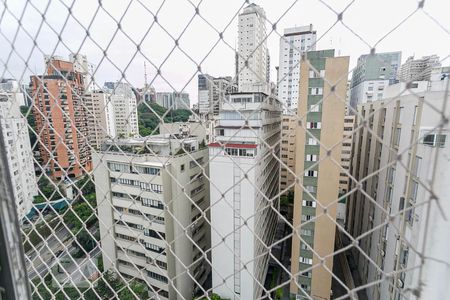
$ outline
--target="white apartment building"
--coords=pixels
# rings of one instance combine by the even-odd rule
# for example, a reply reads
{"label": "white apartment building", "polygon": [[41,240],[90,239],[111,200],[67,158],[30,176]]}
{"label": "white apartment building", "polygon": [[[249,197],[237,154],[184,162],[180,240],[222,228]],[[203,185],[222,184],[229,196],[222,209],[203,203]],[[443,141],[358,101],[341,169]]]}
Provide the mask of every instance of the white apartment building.
{"label": "white apartment building", "polygon": [[111,94],[101,91],[93,91],[85,94],[83,98],[87,113],[88,127],[89,137],[88,135],[88,140],[91,146],[95,147],[96,149],[100,149],[102,143],[107,139],[111,139],[116,137],[116,126],[113,103],[111,99]]}
{"label": "white apartment building", "polygon": [[239,14],[238,23],[238,51],[237,64],[238,92],[260,92],[269,93],[269,76],[268,63],[269,61],[266,38],[266,17],[264,9],[253,3],[244,8],[243,12]]}
{"label": "white apartment building", "polygon": [[33,155],[30,144],[27,120],[21,115],[19,103],[15,101],[16,97],[15,93],[10,93],[0,92],[0,123],[2,136],[0,137],[5,145],[8,157],[7,162],[9,166],[10,175],[13,185],[19,219],[22,220],[27,213],[31,210],[34,197],[38,194],[33,161]]}
{"label": "white apartment building", "polygon": [[209,213],[204,211],[210,206],[209,200],[208,167],[207,169],[208,152],[206,148],[200,149],[199,139],[191,135],[158,135],[150,137],[106,142],[103,146],[103,150],[93,157],[97,199],[99,216],[101,216],[100,231],[104,269],[118,270],[126,278],[132,277],[145,282],[148,286],[153,299],[193,299],[201,290],[199,285],[204,284],[210,272],[210,257],[202,255],[210,248],[210,228],[208,223]]}
{"label": "white apartment building", "polygon": [[111,94],[110,98],[114,108],[115,128],[117,137],[126,138],[139,136],[137,105],[137,99],[130,85],[126,83],[119,83],[107,82],[104,89],[107,93]]}
{"label": "white apartment building", "polygon": [[73,64],[74,71],[82,74],[85,91],[91,91],[97,88],[99,88],[94,81],[93,75],[94,71],[94,65],[88,61],[87,56],[83,54],[73,54],[73,53],[69,55],[69,59]]}
{"label": "white apartment building", "polygon": [[280,155],[281,103],[275,98],[262,93],[242,93],[230,94],[222,105],[215,130],[215,141],[209,144],[210,176],[211,180],[211,221],[213,225],[212,236],[212,280],[213,292],[227,299],[258,299],[262,294],[261,284],[265,281],[269,259],[267,246],[272,244],[277,223],[277,217],[280,169],[279,159]]}
{"label": "white apartment building", "polygon": [[224,102],[225,95],[237,91],[237,87],[230,76],[226,77],[214,77],[207,74],[198,74],[198,102],[199,114],[204,115],[217,116],[220,108],[220,104]]}
{"label": "white apartment building", "polygon": [[278,99],[283,103],[283,114],[295,114],[298,106],[298,93],[299,87],[301,54],[307,51],[311,51],[316,49],[316,31],[313,30],[312,23],[308,26],[303,26],[285,29],[284,34],[280,39],[279,54],[278,83]]}
{"label": "white apartment building", "polygon": [[[450,168],[449,125],[445,124],[441,131],[437,127],[441,120],[441,111],[445,100],[448,77],[441,80],[429,82],[413,82],[409,91],[404,91],[406,84],[402,83],[387,88],[384,99],[358,106],[358,110],[371,129],[358,130],[355,139],[352,175],[358,180],[367,177],[362,186],[366,194],[376,201],[377,206],[359,191],[351,195],[348,210],[347,229],[355,238],[384,223],[391,216],[390,222],[359,240],[359,247],[376,263],[376,267],[356,249],[354,255],[363,284],[382,279],[380,284],[367,286],[366,292],[369,299],[420,299],[437,299],[442,297],[448,288],[440,279],[449,275],[448,266],[427,259],[422,263],[420,254],[438,260],[449,263],[448,253],[450,246],[448,238],[450,225],[449,219],[445,220],[438,207],[432,202],[428,215],[429,204],[425,204],[431,196],[428,190],[432,189],[444,212],[448,212],[450,208],[448,199]],[[394,274],[389,278],[382,278],[377,269],[378,267],[385,272]],[[450,108],[448,104],[442,113],[447,117],[450,113]],[[424,264],[422,278],[417,266]],[[432,188],[430,184],[432,173],[436,173]],[[375,134],[383,139],[383,143],[375,138]],[[422,288],[421,292],[416,293],[418,288]]]}
{"label": "white apartment building", "polygon": [[415,59],[414,60],[414,56],[409,57],[401,66],[398,72],[398,79],[403,82],[416,81],[429,81],[430,79],[432,69],[441,65],[439,60],[439,56],[435,55],[431,55],[429,56],[425,56],[421,58]]}
{"label": "white apartment building", "polygon": [[9,96],[13,98],[14,103],[15,103],[19,106],[23,106],[27,105],[25,99],[24,94],[18,81],[13,79],[4,79],[0,80],[0,92],[5,92],[9,94]]}

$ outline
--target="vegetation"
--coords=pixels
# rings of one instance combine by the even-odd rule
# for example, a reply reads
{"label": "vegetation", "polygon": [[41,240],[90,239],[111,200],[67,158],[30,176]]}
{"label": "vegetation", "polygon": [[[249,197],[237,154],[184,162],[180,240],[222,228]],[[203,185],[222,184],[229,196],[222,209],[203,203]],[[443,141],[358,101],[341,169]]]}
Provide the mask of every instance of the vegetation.
{"label": "vegetation", "polygon": [[182,122],[186,122],[191,114],[191,111],[186,109],[181,109],[171,110],[163,117],[163,116],[167,111],[167,109],[161,106],[156,103],[141,103],[138,107],[139,133],[142,136],[147,136],[153,134],[158,134],[159,130],[158,126],[161,121],[160,118],[164,118],[163,119],[165,123]]}
{"label": "vegetation", "polygon": [[[228,299],[222,298],[217,294],[213,293],[209,295],[209,298],[212,300],[230,300]],[[203,296],[195,298],[196,300],[199,299],[197,300],[203,299],[207,299]]]}
{"label": "vegetation", "polygon": [[56,218],[55,219],[49,222],[45,222],[41,225],[36,227],[36,229],[33,229],[27,232],[26,231],[27,239],[24,235],[23,237],[24,243],[24,251],[27,252],[32,249],[32,245],[36,246],[44,240],[40,237],[42,236],[44,239],[50,235],[52,229],[56,230],[57,226],[61,224],[59,224],[60,219]]}
{"label": "vegetation", "polygon": [[51,183],[44,175],[42,176],[41,176],[38,182],[38,188],[40,192],[37,196],[34,197],[33,203],[42,203],[47,201],[53,201],[58,200],[64,197],[64,193],[62,191],[59,187],[57,187],[55,183]]}
{"label": "vegetation", "polygon": [[[21,106],[20,109],[21,112],[24,117],[26,116],[28,125],[35,131],[36,131],[36,124],[35,117],[32,110],[32,107],[30,112],[27,116],[27,114],[30,109],[30,107],[26,106]],[[37,139],[35,134],[32,130],[28,129],[29,133],[30,141],[32,148],[36,141]]]}
{"label": "vegetation", "polygon": [[293,204],[294,200],[294,192],[292,191],[288,191],[287,195],[281,195],[280,198],[280,202],[281,206],[285,206]]}

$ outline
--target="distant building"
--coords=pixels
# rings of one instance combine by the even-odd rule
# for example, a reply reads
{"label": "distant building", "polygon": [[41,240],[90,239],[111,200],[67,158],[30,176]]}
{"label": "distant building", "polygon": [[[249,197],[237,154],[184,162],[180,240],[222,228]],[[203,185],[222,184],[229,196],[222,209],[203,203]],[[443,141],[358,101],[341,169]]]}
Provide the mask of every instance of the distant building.
{"label": "distant building", "polygon": [[[341,167],[334,162],[341,162],[341,145],[344,129],[345,101],[347,81],[342,79],[347,77],[349,64],[349,57],[334,57],[334,50],[308,51],[305,56],[308,62],[300,65],[299,99],[297,113],[301,122],[296,126],[295,169],[298,180],[294,190],[294,216],[293,225],[295,230],[292,239],[291,274],[296,274],[290,286],[291,295],[299,299],[330,299],[332,294],[331,288],[332,276],[328,270],[333,270],[333,258],[336,224],[337,199],[339,198],[339,182]],[[316,81],[317,75],[310,65],[323,75],[324,80]],[[328,257],[323,261],[324,265],[319,265],[322,257]],[[326,215],[323,207],[327,207]],[[331,92],[331,85],[335,87]]]}
{"label": "distant building", "polygon": [[238,79],[238,92],[260,92],[269,93],[269,68],[268,63],[270,60],[267,48],[266,35],[266,17],[264,9],[253,3],[246,7],[239,15],[238,20],[238,54],[237,59],[238,67],[238,71],[237,75]]}
{"label": "distant building", "polygon": [[116,136],[122,138],[137,137],[139,134],[138,122],[137,103],[136,96],[132,88],[128,83],[118,82],[106,82],[104,90],[110,94],[110,101],[113,105],[114,111],[115,126]]}
{"label": "distant building", "polygon": [[431,72],[434,67],[439,67],[440,65],[439,57],[436,55],[429,56],[425,56],[418,59],[414,59],[414,56],[408,57],[405,63],[401,65],[398,74],[398,79],[403,82],[416,81],[429,81],[430,79]]}
{"label": "distant building", "polygon": [[281,160],[284,165],[281,165],[280,185],[281,191],[284,193],[291,190],[295,190],[293,184],[294,184],[296,176],[295,171],[295,140],[296,128],[298,125],[298,121],[297,116],[291,115],[283,115],[282,118],[281,143]]}
{"label": "distant building", "polygon": [[38,134],[40,158],[47,171],[53,179],[59,179],[67,177],[79,177],[91,170],[91,154],[88,142],[88,126],[86,110],[83,104],[83,97],[85,90],[85,86],[83,74],[75,71],[73,63],[58,57],[50,57],[46,56],[46,74],[31,76],[32,97],[34,101],[34,114],[36,121],[36,130]]}
{"label": "distant building", "polygon": [[198,74],[198,107],[200,115],[213,115],[217,116],[220,108],[220,104],[224,102],[225,95],[237,91],[237,87],[230,76],[226,77],[213,77],[207,74]]}
{"label": "distant building", "polygon": [[[351,175],[363,186],[350,195],[346,228],[347,232],[358,239],[359,249],[352,248],[352,255],[363,285],[368,284],[366,291],[368,299],[416,299],[415,287],[420,288],[425,295],[435,295],[429,299],[438,299],[447,288],[441,285],[446,279],[439,281],[437,274],[448,274],[448,267],[441,261],[448,261],[448,247],[448,239],[444,238],[448,234],[449,222],[442,213],[450,210],[448,196],[450,191],[449,184],[450,131],[448,123],[442,123],[442,116],[450,115],[450,106],[445,106],[449,78],[437,79],[439,80],[413,82],[406,91],[406,83],[400,83],[387,88],[384,99],[359,105],[357,125],[361,126],[362,122],[367,122],[354,135],[354,150]],[[393,274],[389,277],[382,277],[382,274]],[[350,187],[355,188],[358,183],[354,182]],[[435,110],[441,108],[446,107],[445,111]],[[419,264],[423,273],[416,268]],[[430,256],[434,259],[422,259]],[[432,173],[437,174],[432,180]],[[423,242],[427,237],[429,242]]]}
{"label": "distant building", "polygon": [[189,94],[184,92],[180,93],[174,92],[157,92],[156,95],[156,103],[163,107],[167,109],[186,109],[186,110],[190,109],[190,101]]}
{"label": "distant building", "polygon": [[[316,33],[312,25],[284,29],[284,35],[280,37],[279,52],[278,83],[278,98],[283,104],[283,114],[295,114],[298,104],[298,97],[300,68],[301,54],[316,49]],[[321,73],[316,76],[320,77]]]}
{"label": "distant building", "polygon": [[350,106],[354,109],[349,111],[352,115],[358,104],[362,104],[364,103],[382,99],[384,90],[387,86],[398,82],[397,74],[401,64],[401,52],[387,52],[385,53],[367,54],[359,57],[358,59],[356,68],[353,70],[350,88]]}
{"label": "distant building", "polygon": [[107,139],[116,138],[116,123],[114,105],[110,94],[102,91],[92,91],[85,94],[83,98],[87,111],[87,116],[89,132],[88,140],[91,146],[97,149],[100,149],[102,143]]}
{"label": "distant building", "polygon": [[89,62],[86,55],[80,54],[70,54],[69,58],[71,62],[72,62],[74,67],[74,71],[80,73],[83,77],[84,87],[86,91],[90,91],[99,88],[95,82],[94,83],[94,78],[92,77],[94,72],[94,65]]}
{"label": "distant building", "polygon": [[24,86],[21,85],[17,80],[13,79],[1,79],[0,82],[0,92],[3,92],[8,93],[9,97],[13,97],[10,99],[15,102],[19,106],[23,106],[27,105],[28,107],[28,104],[25,99],[24,94],[25,91]]}
{"label": "distant building", "polygon": [[207,253],[211,248],[211,241],[208,209],[210,208],[208,174],[208,152],[207,148],[200,149],[199,139],[186,133],[173,135],[166,134],[142,138],[113,141],[104,143],[104,151],[94,155],[94,173],[98,206],[98,213],[101,217],[100,231],[104,268],[116,270],[127,278],[136,278],[143,281],[150,287],[151,298],[166,299],[192,299],[205,283],[210,273],[210,258]]}
{"label": "distant building", "polygon": [[0,137],[6,147],[7,161],[2,163],[8,164],[9,173],[8,177],[12,180],[14,196],[18,212],[19,220],[23,219],[26,214],[31,210],[34,197],[38,194],[35,174],[34,169],[33,157],[29,137],[28,125],[27,121],[20,112],[20,103],[16,101],[17,97],[17,92],[6,92],[0,91],[0,119],[1,133]]}

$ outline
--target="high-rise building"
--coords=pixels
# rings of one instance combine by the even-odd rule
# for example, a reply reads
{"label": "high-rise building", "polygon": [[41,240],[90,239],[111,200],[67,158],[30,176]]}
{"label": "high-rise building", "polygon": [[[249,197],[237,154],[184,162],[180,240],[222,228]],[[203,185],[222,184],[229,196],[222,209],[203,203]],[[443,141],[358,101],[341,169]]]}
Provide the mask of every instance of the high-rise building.
{"label": "high-rise building", "polygon": [[269,69],[268,64],[269,60],[267,48],[266,35],[266,17],[264,9],[253,3],[246,7],[239,15],[238,20],[238,58],[237,56],[238,70],[238,90],[241,92],[258,92],[269,93]]}
{"label": "high-rise building", "polygon": [[[334,248],[337,200],[339,196],[339,179],[341,168],[336,162],[340,162],[344,123],[346,86],[349,63],[349,57],[334,57],[334,50],[306,52],[307,63],[301,63],[300,68],[299,101],[297,113],[302,125],[297,127],[296,138],[296,174],[300,175],[294,190],[294,234],[292,240],[291,274],[299,274],[292,279],[290,291],[297,299],[330,299],[332,276],[325,266],[332,271],[333,257],[328,255],[334,252]],[[310,65],[323,75],[323,79],[318,77]],[[326,256],[324,260],[322,265],[320,260]]]}
{"label": "high-rise building", "polygon": [[115,127],[116,135],[121,138],[136,137],[139,135],[138,121],[137,104],[136,96],[132,88],[128,83],[118,82],[106,82],[104,90],[110,94],[110,101],[112,102],[114,110]]}
{"label": "high-rise building", "polygon": [[[351,182],[349,175],[351,172],[350,168],[352,155],[353,135],[354,128],[355,124],[355,115],[346,115],[344,119],[344,127],[342,143],[341,158],[340,162],[341,168],[339,179],[339,197],[344,197],[349,190],[349,185]],[[346,215],[346,207],[347,197],[346,197],[339,200],[337,208],[337,212],[336,219],[341,221],[341,225],[345,223]]]}
{"label": "high-rise building", "polygon": [[232,299],[258,299],[262,294],[261,283],[265,281],[269,257],[266,246],[272,244],[277,223],[277,216],[280,168],[279,160],[280,150],[281,104],[277,99],[262,93],[235,93],[227,96],[227,100],[222,105],[215,130],[215,141],[209,144],[211,191],[211,221],[213,225],[212,236],[212,272],[213,290],[222,297]]}
{"label": "high-rise building", "polygon": [[180,93],[174,92],[157,92],[156,95],[156,103],[163,107],[167,109],[190,109],[190,101],[189,94],[184,92]]}
{"label": "high-rise building", "polygon": [[353,71],[350,88],[350,106],[354,109],[349,111],[352,115],[358,104],[369,102],[382,99],[384,90],[387,86],[398,82],[397,76],[398,70],[401,64],[401,52],[387,52],[383,53],[371,54],[363,55],[358,58],[357,65]]}
{"label": "high-rise building", "polygon": [[69,59],[73,64],[74,71],[78,73],[82,74],[85,91],[90,91],[94,89],[99,88],[94,81],[94,79],[92,76],[94,72],[94,65],[88,61],[87,56],[83,54],[73,54],[73,53],[69,55]]}
{"label": "high-rise building", "polygon": [[198,74],[198,101],[199,113],[202,115],[212,115],[217,116],[220,108],[220,104],[224,102],[225,95],[237,91],[237,87],[234,83],[232,77],[229,76],[225,77],[219,77],[215,78],[207,74]]}
{"label": "high-rise building", "polygon": [[429,81],[430,79],[431,72],[434,67],[439,67],[440,65],[439,57],[436,55],[429,56],[425,56],[418,59],[414,59],[414,56],[408,57],[404,64],[402,64],[398,72],[398,79],[403,82],[416,81]]}
{"label": "high-rise building", "polygon": [[35,102],[34,109],[34,114],[36,121],[36,131],[38,135],[40,158],[50,176],[56,179],[67,177],[81,177],[85,171],[91,171],[91,163],[90,150],[87,139],[88,131],[87,117],[82,97],[85,91],[83,74],[75,71],[72,63],[59,57],[46,57],[46,74],[31,76],[32,95]]}
{"label": "high-rise building", "polygon": [[281,160],[284,165],[281,165],[280,188],[283,193],[294,189],[293,183],[295,182],[295,140],[296,128],[298,125],[298,120],[296,116],[292,115],[283,115],[282,118],[281,143]]}
{"label": "high-rise building", "polygon": [[[449,191],[448,185],[449,169],[448,159],[450,153],[448,144],[449,127],[446,122],[440,130],[442,115],[450,114],[450,107],[443,105],[446,97],[448,77],[435,82],[420,81],[412,83],[406,91],[406,83],[400,83],[387,88],[384,99],[358,106],[358,125],[367,121],[367,125],[358,130],[354,138],[354,150],[352,176],[362,184],[363,192],[358,190],[351,195],[348,207],[347,231],[354,237],[358,237],[367,232],[372,232],[359,240],[360,251],[355,249],[354,256],[363,284],[382,279],[378,267],[384,272],[393,274],[393,276],[367,288],[366,293],[369,299],[416,299],[407,288],[420,286],[419,270],[414,268],[421,262],[421,256],[436,258],[436,260],[449,258],[447,254],[434,252],[429,243],[424,243],[424,239],[436,237],[435,246],[440,240],[441,228],[448,228],[448,223],[438,211],[424,203],[434,197],[441,200],[446,199]],[[442,267],[425,261],[423,279],[430,275],[430,271],[439,274]],[[431,188],[429,184],[433,173],[437,174]],[[445,111],[437,111],[434,107],[446,107]],[[444,203],[442,209],[447,210],[449,206]],[[370,256],[371,262],[366,258]]]}
{"label": "high-rise building", "polygon": [[301,54],[307,51],[311,51],[316,49],[316,33],[312,25],[284,29],[284,34],[280,39],[279,54],[278,83],[278,98],[283,104],[283,110],[284,114],[295,114],[298,105],[299,75],[299,65],[301,61]]}
{"label": "high-rise building", "polygon": [[101,145],[106,139],[115,138],[116,136],[116,122],[113,102],[109,93],[102,91],[92,91],[85,94],[83,98],[84,104],[86,108],[89,132],[88,140],[91,146],[97,149],[100,149]]}
{"label": "high-rise building", "polygon": [[93,156],[98,213],[102,218],[100,224],[100,231],[104,268],[116,270],[127,278],[137,278],[146,282],[150,288],[149,292],[159,299],[192,299],[200,290],[210,273],[210,257],[203,254],[211,248],[208,206],[210,207],[209,198],[208,169],[206,165],[208,158],[208,149],[200,147],[199,138],[187,134],[174,134],[107,142],[103,144],[103,151]]}
{"label": "high-rise building", "polygon": [[0,82],[0,91],[8,93],[9,97],[13,97],[12,101],[16,104],[14,105],[23,106],[28,105],[28,104],[25,100],[24,93],[24,89],[18,81],[13,79],[1,79]]}
{"label": "high-rise building", "polygon": [[38,194],[34,169],[33,158],[29,137],[28,125],[27,121],[20,112],[20,101],[16,101],[18,98],[15,92],[0,92],[0,114],[1,138],[6,148],[6,153],[8,158],[6,162],[10,173],[9,176],[12,180],[14,196],[15,196],[19,219],[20,220],[31,210],[34,196]]}

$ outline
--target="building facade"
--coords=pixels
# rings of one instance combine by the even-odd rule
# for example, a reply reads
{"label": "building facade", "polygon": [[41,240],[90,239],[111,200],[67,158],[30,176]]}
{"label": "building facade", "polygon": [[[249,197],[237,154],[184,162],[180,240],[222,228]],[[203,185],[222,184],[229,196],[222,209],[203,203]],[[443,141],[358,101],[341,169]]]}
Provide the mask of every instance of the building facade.
{"label": "building facade", "polygon": [[110,102],[112,103],[114,112],[115,126],[116,135],[122,138],[137,137],[139,134],[138,120],[137,105],[137,99],[132,87],[128,83],[110,82],[105,82],[104,91],[110,94]]}
{"label": "building facade", "polygon": [[[321,260],[317,255],[324,257],[334,252],[336,210],[339,193],[339,175],[342,168],[333,161],[340,162],[344,122],[346,87],[347,83],[345,79],[348,73],[349,57],[334,57],[334,50],[306,52],[308,64],[300,64],[300,76],[299,103],[297,112],[302,125],[296,128],[296,173],[299,181],[294,190],[294,233],[292,241],[291,274],[300,274],[291,280],[290,293],[298,299],[330,299],[332,275],[320,264]],[[324,263],[331,271],[333,266],[333,256],[325,259]],[[309,64],[325,76],[318,78]],[[332,92],[330,85],[335,85]]]}
{"label": "building facade", "polygon": [[13,97],[13,101],[19,106],[28,106],[28,104],[24,96],[24,89],[18,81],[13,79],[1,79],[0,82],[0,91],[7,93],[9,97]]}
{"label": "building facade", "polygon": [[220,77],[216,78],[211,76],[207,74],[198,74],[198,104],[199,114],[204,115],[217,116],[220,108],[220,104],[224,102],[225,95],[237,91],[237,87],[233,81],[232,77]]}
{"label": "building facade", "polygon": [[156,95],[156,103],[163,107],[167,109],[190,109],[190,101],[189,94],[184,92],[180,93],[174,92],[157,92]]}
{"label": "building facade", "polygon": [[238,88],[239,92],[258,92],[269,93],[269,70],[268,63],[269,61],[266,38],[266,17],[264,9],[253,3],[246,7],[239,15],[238,20],[238,45],[237,68]]}
{"label": "building facade", "polygon": [[349,191],[349,186],[351,182],[350,176],[351,172],[350,166],[351,166],[352,155],[353,137],[355,125],[355,115],[346,115],[344,119],[344,127],[342,143],[341,160],[340,159],[341,169],[339,179],[339,196],[341,197],[338,203],[336,219],[340,221],[342,225],[345,223],[346,215],[346,207],[347,197],[346,195]]}
{"label": "building facade", "polygon": [[235,93],[228,96],[219,113],[218,123],[215,129],[215,141],[209,144],[209,152],[211,187],[211,221],[213,225],[212,236],[212,280],[213,292],[224,298],[233,299],[256,299],[262,296],[261,283],[265,281],[269,258],[266,247],[272,244],[277,223],[280,165],[278,160],[280,155],[281,104],[277,99],[262,93]]}
{"label": "building facade", "polygon": [[382,99],[384,90],[387,86],[398,82],[397,76],[398,70],[401,64],[401,52],[387,52],[383,53],[371,54],[363,55],[358,58],[357,65],[353,71],[350,88],[350,105],[352,109],[349,111],[353,114],[358,104],[369,102]]}
{"label": "building facade", "polygon": [[102,143],[107,139],[116,138],[116,123],[114,111],[114,106],[111,98],[111,94],[101,91],[86,92],[83,98],[85,107],[86,107],[89,132],[88,140],[90,145],[96,149],[100,149]]}
{"label": "building facade", "polygon": [[[442,114],[448,115],[450,111],[448,105],[444,112],[436,111],[435,107],[442,108],[448,91],[448,78],[434,82],[414,82],[408,91],[404,91],[407,84],[403,83],[389,87],[383,100],[359,105],[358,111],[361,118],[356,123],[366,122],[367,125],[358,130],[354,138],[354,151],[352,175],[361,183],[364,194],[359,190],[351,195],[348,207],[347,231],[356,238],[367,232],[372,232],[359,239],[359,245],[362,250],[377,266],[376,268],[359,250],[354,249],[354,255],[360,276],[363,280],[362,284],[382,280],[379,284],[369,286],[366,290],[368,299],[418,299],[415,289],[423,282],[428,295],[435,295],[438,299],[446,287],[439,286],[439,279],[430,274],[443,274],[449,271],[436,263],[427,261],[423,262],[423,278],[416,266],[421,264],[421,255],[449,261],[448,255],[443,253],[441,249],[448,249],[448,241],[439,237],[443,229],[448,227],[450,222],[444,219],[438,208],[429,207],[424,203],[433,197],[428,191],[433,190],[434,196],[441,200],[446,199],[449,191],[448,183],[449,131],[448,123],[439,129]],[[441,201],[444,210],[448,209],[448,201]],[[382,277],[382,273],[393,273],[392,278]],[[433,187],[429,185],[433,173],[437,174],[434,178]],[[424,242],[427,238],[434,243]],[[433,107],[426,103],[433,103]]]}
{"label": "building facade", "polygon": [[94,155],[94,174],[96,181],[96,192],[98,204],[98,212],[102,217],[100,229],[104,270],[115,269],[127,278],[135,278],[147,284],[150,293],[159,299],[194,299],[210,273],[210,255],[202,255],[211,248],[210,228],[208,223],[209,213],[204,211],[209,207],[209,192],[207,160],[209,151],[205,148],[199,149],[199,141],[197,137],[186,135],[160,135],[147,138],[123,140],[104,143],[104,150]]}
{"label": "building facade", "polygon": [[33,98],[35,102],[33,110],[36,122],[36,131],[38,135],[40,158],[50,176],[55,179],[67,177],[79,177],[91,170],[91,162],[90,149],[88,143],[88,126],[86,110],[83,104],[84,87],[83,74],[76,72],[71,62],[58,57],[46,57],[46,74],[31,77],[31,86]]}
{"label": "building facade", "polygon": [[398,79],[403,82],[416,81],[429,81],[430,79],[432,69],[440,66],[440,61],[438,55],[432,55],[430,56],[425,56],[418,59],[414,59],[414,56],[409,57],[400,67],[398,75]]}
{"label": "building facade", "polygon": [[295,174],[295,138],[296,128],[298,125],[298,121],[297,116],[283,114],[282,118],[281,141],[281,160],[283,164],[281,165],[280,182],[280,186],[281,192],[285,193],[289,191],[294,190]]}
{"label": "building facade", "polygon": [[301,54],[307,51],[311,51],[316,49],[316,33],[312,25],[284,29],[284,34],[280,39],[279,54],[278,81],[278,98],[283,104],[283,114],[295,114],[298,105],[299,75],[299,66],[301,59]]}
{"label": "building facade", "polygon": [[74,71],[83,75],[83,79],[85,91],[92,91],[92,90],[100,88],[94,81],[93,75],[94,71],[94,65],[88,61],[87,56],[83,54],[73,54],[73,53],[69,55],[69,60],[73,63]]}
{"label": "building facade", "polygon": [[34,198],[38,193],[34,169],[33,156],[31,148],[27,121],[20,112],[20,101],[16,102],[17,96],[13,93],[0,92],[0,123],[2,135],[0,137],[6,147],[6,153],[8,157],[7,162],[11,180],[13,184],[13,188],[19,220],[22,220],[27,213],[31,210]]}

